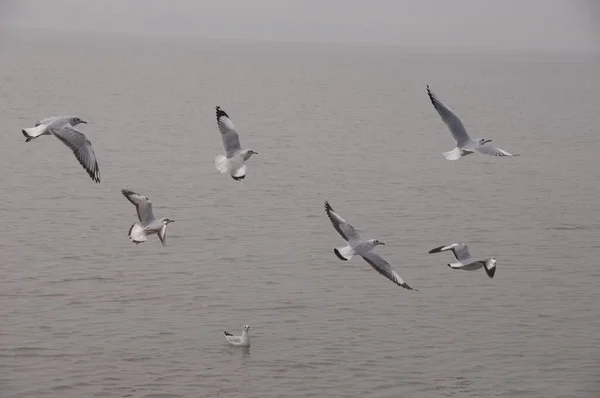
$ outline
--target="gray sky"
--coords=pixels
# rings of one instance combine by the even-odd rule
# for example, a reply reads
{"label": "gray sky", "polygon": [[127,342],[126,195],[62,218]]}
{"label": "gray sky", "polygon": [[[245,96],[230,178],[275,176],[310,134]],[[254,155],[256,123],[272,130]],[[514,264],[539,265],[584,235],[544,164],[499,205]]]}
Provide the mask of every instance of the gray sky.
{"label": "gray sky", "polygon": [[51,29],[151,36],[193,36],[211,38],[322,42],[368,43],[436,47],[479,47],[509,49],[598,49],[600,44],[600,0],[94,0],[0,0],[0,24],[10,27]]}

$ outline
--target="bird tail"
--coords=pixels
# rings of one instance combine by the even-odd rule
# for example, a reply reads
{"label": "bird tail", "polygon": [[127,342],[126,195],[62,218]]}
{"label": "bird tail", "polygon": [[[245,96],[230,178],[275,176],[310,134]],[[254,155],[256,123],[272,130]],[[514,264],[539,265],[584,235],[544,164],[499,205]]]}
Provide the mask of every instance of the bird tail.
{"label": "bird tail", "polygon": [[351,259],[353,256],[353,251],[350,246],[346,246],[344,247],[338,248],[334,248],[334,253],[339,259],[343,261],[347,261]]}
{"label": "bird tail", "polygon": [[219,155],[215,157],[215,166],[217,170],[221,173],[227,173],[229,170],[229,162],[226,156],[222,155]]}
{"label": "bird tail", "polygon": [[22,133],[26,138],[26,142],[28,142],[36,138],[44,133],[46,128],[46,125],[40,125],[35,127],[22,129]]}
{"label": "bird tail", "polygon": [[462,156],[462,152],[460,148],[456,147],[458,148],[453,149],[452,151],[444,152],[443,155],[447,160],[457,160]]}

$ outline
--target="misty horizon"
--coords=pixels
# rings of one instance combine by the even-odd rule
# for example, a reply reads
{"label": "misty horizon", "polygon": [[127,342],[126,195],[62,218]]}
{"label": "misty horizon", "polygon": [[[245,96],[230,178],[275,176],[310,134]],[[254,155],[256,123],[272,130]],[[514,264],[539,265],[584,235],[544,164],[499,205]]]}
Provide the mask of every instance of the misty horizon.
{"label": "misty horizon", "polygon": [[228,0],[217,3],[205,1],[181,1],[174,3],[163,0],[107,0],[102,2],[83,4],[74,0],[57,0],[50,2],[34,0],[0,2],[0,25],[9,31],[34,30],[120,36],[166,37],[285,42],[334,43],[366,45],[389,45],[405,47],[445,48],[461,47],[506,50],[561,50],[594,51],[599,49],[598,30],[595,23],[600,15],[600,5],[591,1],[571,2],[560,0],[486,0],[461,0],[450,3],[433,0],[415,1],[379,0],[372,2],[329,0],[323,2],[294,0],[286,2],[271,0],[261,0],[250,3],[239,0]]}

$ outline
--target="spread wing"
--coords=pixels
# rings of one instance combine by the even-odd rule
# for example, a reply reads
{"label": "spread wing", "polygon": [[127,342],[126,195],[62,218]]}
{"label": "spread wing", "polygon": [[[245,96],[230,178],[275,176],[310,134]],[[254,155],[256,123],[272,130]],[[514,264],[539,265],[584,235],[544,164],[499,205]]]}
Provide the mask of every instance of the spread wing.
{"label": "spread wing", "polygon": [[232,121],[227,114],[217,105],[216,112],[217,124],[222,137],[223,143],[226,153],[227,157],[230,158],[237,152],[241,150],[241,147],[238,134]]}
{"label": "spread wing", "polygon": [[136,208],[139,220],[142,224],[146,225],[154,220],[151,201],[146,197],[127,189],[122,189],[121,192]]}
{"label": "spread wing", "polygon": [[161,229],[158,234],[159,238],[160,239],[163,246],[167,245],[166,244],[166,235],[167,225],[165,224],[164,223]]}
{"label": "spread wing", "polygon": [[331,206],[328,201],[325,201],[325,207],[326,213],[337,232],[341,235],[343,239],[347,241],[360,239],[358,232],[348,223],[340,216],[335,212]]}
{"label": "spread wing", "polygon": [[90,141],[86,138],[85,134],[68,124],[64,124],[61,126],[50,130],[57,138],[70,148],[81,165],[87,172],[94,182],[100,183],[100,176],[99,169],[95,154]]}
{"label": "spread wing", "polygon": [[449,108],[444,105],[427,86],[427,93],[434,107],[450,131],[454,140],[459,147],[471,141],[471,139],[466,130],[460,118]]}
{"label": "spread wing", "polygon": [[371,251],[365,255],[362,255],[362,258],[373,267],[376,271],[390,280],[396,284],[408,290],[414,290],[409,286],[404,281],[392,267],[381,257],[377,254]]}
{"label": "spread wing", "polygon": [[506,156],[520,156],[516,154],[514,155],[509,153],[499,148],[489,147],[484,145],[476,148],[477,151],[483,154],[487,154],[487,155],[503,157]]}
{"label": "spread wing", "polygon": [[454,255],[455,259],[463,264],[467,264],[471,262],[472,258],[469,252],[467,245],[462,243],[453,243],[453,244],[441,246],[433,249],[429,251],[430,254],[437,253],[444,251],[452,251],[453,255]]}

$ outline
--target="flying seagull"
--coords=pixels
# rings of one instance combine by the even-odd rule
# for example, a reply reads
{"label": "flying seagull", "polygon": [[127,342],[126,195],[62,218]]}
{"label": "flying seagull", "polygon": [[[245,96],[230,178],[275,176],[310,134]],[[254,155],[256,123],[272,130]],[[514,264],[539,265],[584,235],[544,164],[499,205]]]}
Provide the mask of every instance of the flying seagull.
{"label": "flying seagull", "polygon": [[156,220],[153,214],[151,201],[146,197],[127,189],[122,189],[121,192],[136,208],[138,216],[139,222],[135,222],[130,228],[128,234],[130,240],[137,244],[147,241],[147,235],[157,234],[163,246],[166,244],[166,233],[167,225],[175,221],[168,218],[161,218],[160,220]]}
{"label": "flying seagull", "polygon": [[245,162],[254,154],[258,153],[251,149],[242,150],[240,145],[239,136],[232,121],[229,117],[226,112],[222,110],[219,106],[216,106],[216,112],[217,124],[221,134],[223,143],[227,155],[218,155],[215,159],[215,168],[222,173],[229,173],[232,178],[239,181],[245,178],[246,174],[246,167]]}
{"label": "flying seagull", "polygon": [[427,93],[434,107],[450,131],[457,147],[454,150],[442,153],[447,160],[457,160],[462,157],[473,153],[476,151],[484,154],[503,157],[506,156],[520,156],[517,154],[513,155],[501,149],[484,145],[492,140],[481,138],[473,141],[468,134],[460,118],[449,108],[444,105],[427,86]]}
{"label": "flying seagull", "polygon": [[451,250],[457,262],[455,263],[448,263],[448,266],[454,269],[460,269],[468,271],[477,270],[483,267],[490,278],[493,278],[496,270],[496,260],[494,257],[484,260],[473,260],[469,252],[466,244],[460,243],[454,243],[452,244],[438,247],[429,251],[430,254]]}
{"label": "flying seagull", "polygon": [[325,210],[336,231],[341,235],[344,240],[348,242],[347,246],[333,249],[335,254],[341,261],[349,261],[353,256],[358,254],[378,272],[396,284],[408,290],[413,290],[384,259],[372,251],[377,246],[386,244],[375,239],[364,240],[353,227],[334,211],[328,201],[325,201]]}
{"label": "flying seagull", "polygon": [[90,141],[86,138],[85,134],[73,127],[82,123],[87,124],[87,122],[75,116],[52,116],[44,119],[36,123],[34,127],[22,129],[22,133],[26,138],[25,142],[29,142],[42,135],[53,135],[70,148],[81,165],[87,172],[94,182],[100,183],[100,177],[99,169],[95,154]]}
{"label": "flying seagull", "polygon": [[231,345],[236,346],[249,347],[250,345],[250,338],[248,332],[250,328],[248,325],[245,325],[243,329],[242,334],[241,336],[235,336],[228,332],[224,330],[223,331],[224,335],[226,339]]}

